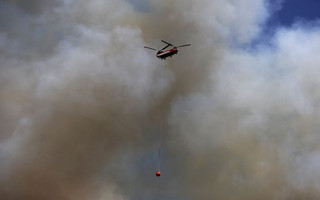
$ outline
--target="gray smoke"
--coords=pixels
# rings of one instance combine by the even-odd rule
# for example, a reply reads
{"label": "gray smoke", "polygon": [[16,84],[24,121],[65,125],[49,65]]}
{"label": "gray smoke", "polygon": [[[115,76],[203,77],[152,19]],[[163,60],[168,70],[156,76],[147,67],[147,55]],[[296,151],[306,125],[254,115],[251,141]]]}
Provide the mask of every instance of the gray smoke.
{"label": "gray smoke", "polygon": [[[281,1],[275,7],[262,0],[229,1],[215,0],[178,0],[174,1],[102,0],[10,1],[0,1],[0,161],[0,198],[5,199],[192,199],[316,199],[320,196],[320,175],[319,171],[320,151],[317,142],[320,138],[319,107],[320,93],[318,76],[320,39],[318,25],[298,22],[291,28],[278,29],[269,43],[260,43],[256,47],[248,48],[249,44],[261,36],[264,24],[274,9],[279,9]],[[161,47],[160,38],[177,44],[192,43],[191,47],[183,49],[174,57],[165,61],[159,60],[142,46]],[[156,178],[153,174],[157,167],[157,151],[162,146],[161,163],[162,177]]]}

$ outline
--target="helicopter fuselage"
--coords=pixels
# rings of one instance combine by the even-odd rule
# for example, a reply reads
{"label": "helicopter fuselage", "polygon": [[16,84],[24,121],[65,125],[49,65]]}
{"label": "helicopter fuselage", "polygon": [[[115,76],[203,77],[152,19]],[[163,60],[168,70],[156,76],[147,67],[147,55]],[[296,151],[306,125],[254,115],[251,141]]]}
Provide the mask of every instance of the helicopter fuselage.
{"label": "helicopter fuselage", "polygon": [[178,53],[178,50],[175,48],[171,48],[173,49],[169,49],[164,51],[157,51],[159,52],[155,55],[160,59],[166,59],[168,57],[174,56],[173,55]]}

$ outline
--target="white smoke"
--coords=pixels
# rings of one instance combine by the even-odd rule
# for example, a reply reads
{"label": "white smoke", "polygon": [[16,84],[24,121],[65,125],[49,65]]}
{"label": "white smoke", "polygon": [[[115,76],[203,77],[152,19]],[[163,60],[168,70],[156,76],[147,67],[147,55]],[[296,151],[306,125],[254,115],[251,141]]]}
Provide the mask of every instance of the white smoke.
{"label": "white smoke", "polygon": [[[99,0],[87,1],[15,1],[0,1],[0,137],[0,197],[6,199],[192,199],[318,199],[320,186],[318,164],[320,153],[317,142],[319,138],[319,63],[317,53],[320,47],[318,23],[309,24],[297,23],[291,28],[279,28],[269,43],[260,42],[257,47],[246,48],[262,34],[264,24],[273,10],[279,9],[281,0],[274,6],[263,0],[224,1],[220,0],[134,1]],[[142,46],[161,47],[160,38],[177,44],[192,43],[191,47],[183,49],[174,57],[163,62]],[[163,175],[159,180],[153,177],[158,140],[163,140],[162,158]],[[164,122],[164,129],[160,128],[160,121]],[[137,6],[143,2],[143,9]]]}

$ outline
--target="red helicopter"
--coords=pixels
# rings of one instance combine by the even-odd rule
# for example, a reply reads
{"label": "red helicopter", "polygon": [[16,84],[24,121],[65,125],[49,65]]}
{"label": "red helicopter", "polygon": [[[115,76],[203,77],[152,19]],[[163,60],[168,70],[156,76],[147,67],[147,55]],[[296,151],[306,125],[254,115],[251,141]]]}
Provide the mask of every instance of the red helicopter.
{"label": "red helicopter", "polygon": [[[163,42],[168,45],[165,46],[165,47],[160,50],[157,50],[153,48],[145,46],[143,47],[145,48],[156,51],[158,51],[156,55],[158,58],[162,60],[162,59],[166,60],[166,58],[170,56],[171,57],[175,54],[179,53],[178,52],[178,48],[181,47],[189,46],[192,44],[188,44],[177,46],[175,46],[170,43],[167,42],[163,40],[160,40]],[[164,50],[170,46],[174,47],[173,48],[166,50]]]}

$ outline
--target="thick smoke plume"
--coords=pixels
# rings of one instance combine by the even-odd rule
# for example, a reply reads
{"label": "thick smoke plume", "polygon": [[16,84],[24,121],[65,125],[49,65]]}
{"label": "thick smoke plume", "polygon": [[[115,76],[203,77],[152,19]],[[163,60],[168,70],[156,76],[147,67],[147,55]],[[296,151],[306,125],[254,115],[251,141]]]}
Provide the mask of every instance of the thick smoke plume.
{"label": "thick smoke plume", "polygon": [[[270,15],[273,7],[263,0],[226,1],[222,0],[178,0],[174,1],[138,0],[77,0],[33,1],[2,0],[0,7],[0,199],[65,199],[108,199],[113,200],[138,199],[320,199],[320,149],[318,144],[320,127],[319,105],[320,95],[319,67],[320,31],[317,24],[296,23],[292,28],[277,29],[269,44],[261,42],[253,48],[249,44],[261,37],[264,24]],[[181,50],[178,55],[165,61],[157,60],[153,53],[146,50],[143,46],[161,47],[161,38],[177,44],[191,43],[192,47]],[[161,163],[162,177],[156,178],[153,174],[157,167],[157,149],[162,146]]]}

